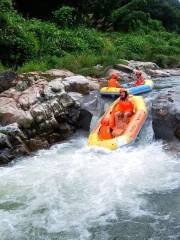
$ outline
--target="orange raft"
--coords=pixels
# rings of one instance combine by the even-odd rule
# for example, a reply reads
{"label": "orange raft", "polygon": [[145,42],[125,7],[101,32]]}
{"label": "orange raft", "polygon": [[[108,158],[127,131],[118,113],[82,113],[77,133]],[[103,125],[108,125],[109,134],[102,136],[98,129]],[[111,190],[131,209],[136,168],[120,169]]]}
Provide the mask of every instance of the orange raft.
{"label": "orange raft", "polygon": [[88,145],[90,146],[94,146],[106,148],[110,150],[114,150],[120,147],[133,143],[137,137],[147,117],[148,113],[148,111],[146,105],[142,96],[131,96],[130,99],[131,100],[135,107],[135,112],[131,118],[130,118],[127,126],[123,133],[120,136],[114,137],[110,139],[100,139],[98,135],[99,130],[101,126],[101,121],[102,119],[107,117],[108,118],[113,111],[118,101],[118,99],[114,102],[108,110],[102,117],[98,122],[97,126],[96,127],[90,134],[88,140]]}

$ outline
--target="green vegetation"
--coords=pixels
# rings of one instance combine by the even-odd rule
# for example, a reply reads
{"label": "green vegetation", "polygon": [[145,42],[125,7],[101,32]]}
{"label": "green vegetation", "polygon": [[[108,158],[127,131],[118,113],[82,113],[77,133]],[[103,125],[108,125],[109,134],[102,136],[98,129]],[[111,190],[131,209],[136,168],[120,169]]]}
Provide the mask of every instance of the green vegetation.
{"label": "green vegetation", "polygon": [[[62,6],[51,9],[52,15],[48,17],[48,21],[40,19],[40,15],[36,18],[27,19],[24,17],[13,8],[11,0],[0,0],[0,47],[1,51],[0,58],[0,71],[10,68],[16,69],[20,72],[26,72],[36,70],[44,70],[52,68],[66,68],[76,73],[80,73],[98,76],[102,74],[105,67],[122,61],[121,59],[131,59],[145,61],[153,61],[163,67],[175,67],[180,65],[180,3],[175,0],[169,1],[153,0],[111,1],[111,7],[108,0],[103,1],[97,0],[83,2],[79,1],[79,5]],[[99,64],[104,65],[104,69],[98,70],[95,66]],[[28,14],[33,13],[33,7]]]}

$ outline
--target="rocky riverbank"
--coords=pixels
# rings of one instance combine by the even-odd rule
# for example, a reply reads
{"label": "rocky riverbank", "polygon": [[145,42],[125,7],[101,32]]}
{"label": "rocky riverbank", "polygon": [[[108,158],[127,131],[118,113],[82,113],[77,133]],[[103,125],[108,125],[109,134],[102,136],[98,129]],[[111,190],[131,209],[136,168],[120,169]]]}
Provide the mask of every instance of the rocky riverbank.
{"label": "rocky riverbank", "polygon": [[[91,120],[93,115],[99,113],[98,103],[99,104],[98,90],[101,85],[107,82],[103,79],[99,79],[77,75],[67,70],[58,69],[55,69],[44,72],[33,72],[17,75],[16,73],[10,72],[0,74],[0,81],[1,85],[0,90],[0,164],[6,164],[14,158],[23,154],[29,154],[34,151],[42,148],[46,148],[55,143],[63,140],[72,135],[75,130],[81,128],[89,130]],[[128,61],[127,65],[117,64],[107,69],[106,77],[114,71],[120,74],[122,81],[132,81],[132,72],[134,67],[137,66],[143,71],[146,78],[167,76],[167,73],[173,75],[180,75],[180,70],[161,70],[156,64],[149,62],[144,63],[142,62]],[[155,103],[153,113],[155,123],[156,120],[158,111],[155,111]],[[156,137],[163,137],[157,133],[156,127],[154,127]],[[179,135],[180,130],[176,128],[174,135]],[[173,105],[174,99],[171,103]],[[155,124],[152,126],[158,126]]]}

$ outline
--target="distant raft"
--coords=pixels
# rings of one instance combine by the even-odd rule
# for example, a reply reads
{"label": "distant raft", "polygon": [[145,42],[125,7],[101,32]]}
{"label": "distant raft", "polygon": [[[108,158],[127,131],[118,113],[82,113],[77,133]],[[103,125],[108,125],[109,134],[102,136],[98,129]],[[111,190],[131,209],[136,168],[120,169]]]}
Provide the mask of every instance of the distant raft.
{"label": "distant raft", "polygon": [[104,148],[111,150],[114,150],[126,145],[128,145],[134,142],[138,135],[148,115],[148,111],[146,105],[142,96],[131,96],[131,100],[135,107],[135,112],[131,118],[130,117],[129,122],[124,132],[120,136],[109,139],[100,139],[98,135],[99,130],[101,126],[102,118],[105,118],[110,116],[119,100],[119,99],[116,100],[98,122],[97,126],[96,127],[90,134],[88,140],[88,145],[90,146],[94,146]]}
{"label": "distant raft", "polygon": [[[136,95],[142,94],[145,93],[152,91],[152,90],[154,86],[154,84],[152,80],[145,80],[145,84],[143,85],[131,87],[129,87],[133,84],[132,83],[126,84],[122,84],[123,87],[127,90],[129,94]],[[119,96],[119,92],[120,88],[108,87],[104,87],[100,89],[100,94],[103,96]]]}

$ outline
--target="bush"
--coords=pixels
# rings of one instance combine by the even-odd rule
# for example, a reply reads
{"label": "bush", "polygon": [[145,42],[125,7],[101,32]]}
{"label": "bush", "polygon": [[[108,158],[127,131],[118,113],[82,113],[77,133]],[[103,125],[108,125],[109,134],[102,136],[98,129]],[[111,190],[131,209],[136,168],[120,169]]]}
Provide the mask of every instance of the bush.
{"label": "bush", "polygon": [[8,65],[18,65],[32,58],[37,56],[38,44],[35,37],[33,33],[28,32],[27,28],[26,27],[24,19],[19,16],[14,12],[8,12],[6,13],[1,13],[0,16],[0,39],[1,59],[2,63]]}
{"label": "bush", "polygon": [[82,39],[86,44],[88,49],[90,49],[98,51],[102,49],[104,45],[104,40],[106,39],[102,37],[101,34],[94,29],[90,29],[81,27],[82,28],[78,28],[74,33],[77,37]]}
{"label": "bush", "polygon": [[66,6],[64,6],[60,8],[53,12],[53,19],[56,24],[60,27],[71,27],[75,24],[76,20],[76,13],[74,8],[72,7]]}
{"label": "bush", "polygon": [[13,10],[12,1],[13,0],[1,0],[0,3],[0,8],[1,12],[6,11],[10,11],[11,10],[12,11]]}

